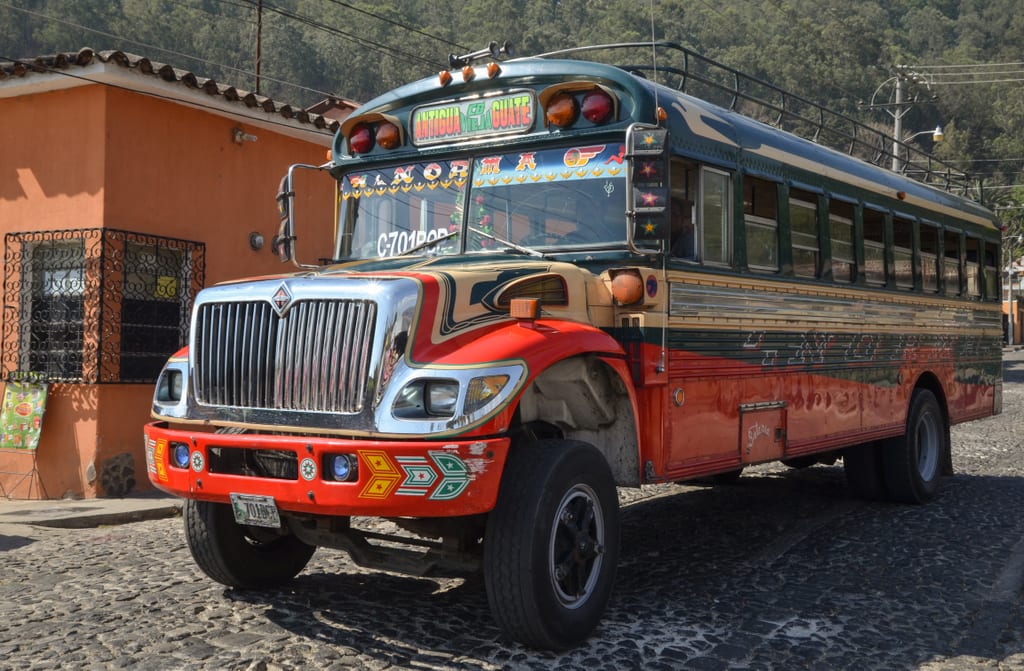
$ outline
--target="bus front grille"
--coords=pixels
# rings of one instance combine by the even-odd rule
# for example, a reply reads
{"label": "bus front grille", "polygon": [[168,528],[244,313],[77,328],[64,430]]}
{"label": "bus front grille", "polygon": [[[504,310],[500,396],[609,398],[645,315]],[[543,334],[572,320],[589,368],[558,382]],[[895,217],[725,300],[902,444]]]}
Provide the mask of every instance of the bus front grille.
{"label": "bus front grille", "polygon": [[297,302],[281,317],[268,302],[208,303],[197,308],[193,357],[195,390],[198,402],[207,405],[266,409],[357,414],[363,410],[376,318],[376,303],[364,300],[306,300]]}

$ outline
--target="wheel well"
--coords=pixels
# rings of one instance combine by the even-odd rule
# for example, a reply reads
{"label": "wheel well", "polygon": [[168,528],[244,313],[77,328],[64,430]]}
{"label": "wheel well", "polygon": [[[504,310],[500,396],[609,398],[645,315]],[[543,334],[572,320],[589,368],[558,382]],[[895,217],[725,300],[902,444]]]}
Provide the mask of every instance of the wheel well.
{"label": "wheel well", "polygon": [[623,486],[640,486],[639,458],[635,418],[627,389],[617,372],[595,355],[580,355],[559,361],[538,375],[523,392],[517,409],[518,425],[523,437],[551,438],[555,432],[562,438],[583,441],[596,447],[607,460],[617,484]]}
{"label": "wheel well", "polygon": [[915,389],[927,389],[933,394],[937,401],[942,414],[946,448],[945,453],[942,458],[941,470],[942,474],[948,476],[953,474],[953,469],[951,455],[950,432],[950,417],[947,400],[942,384],[932,372],[924,372],[916,382]]}
{"label": "wheel well", "polygon": [[943,419],[945,427],[948,433],[950,422],[946,396],[943,388],[937,377],[932,372],[924,372],[916,382],[915,389],[923,388],[932,392],[938,402],[943,414]]}

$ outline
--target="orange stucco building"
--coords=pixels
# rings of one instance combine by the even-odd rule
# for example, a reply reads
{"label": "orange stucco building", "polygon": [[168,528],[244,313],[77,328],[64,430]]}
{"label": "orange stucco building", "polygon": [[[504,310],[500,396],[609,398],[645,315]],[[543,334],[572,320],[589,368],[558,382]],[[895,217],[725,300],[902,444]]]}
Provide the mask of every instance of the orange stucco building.
{"label": "orange stucco building", "polygon": [[[290,163],[323,164],[337,120],[298,109],[132,55],[84,50],[25,63],[0,63],[0,225],[4,249],[2,371],[4,380],[29,379],[46,382],[48,393],[36,450],[0,442],[0,497],[35,498],[115,496],[149,488],[142,437],[159,363],[187,340],[190,303],[200,287],[243,276],[287,271],[269,249],[278,224],[274,195]],[[333,203],[330,179],[311,176],[301,182],[296,212],[301,218],[299,252],[310,258],[331,255]],[[342,101],[342,115],[353,107]]]}

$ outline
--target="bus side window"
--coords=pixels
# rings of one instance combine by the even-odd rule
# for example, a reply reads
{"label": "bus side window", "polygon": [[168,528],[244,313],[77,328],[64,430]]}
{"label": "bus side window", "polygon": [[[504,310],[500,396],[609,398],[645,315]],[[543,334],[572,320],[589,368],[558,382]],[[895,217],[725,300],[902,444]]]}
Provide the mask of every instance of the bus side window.
{"label": "bus side window", "polygon": [[752,270],[774,272],[779,270],[779,253],[777,211],[778,187],[775,183],[749,176],[744,178],[744,220],[746,231],[747,263]]}
{"label": "bus side window", "polygon": [[999,272],[997,266],[997,246],[993,243],[984,243],[984,269],[985,297],[991,300],[1001,300],[1001,289],[999,285]]}
{"label": "bus side window", "polygon": [[830,233],[833,279],[838,282],[849,283],[856,281],[855,247],[854,242],[854,208],[852,204],[834,199],[829,200],[829,229]]}
{"label": "bus side window", "polygon": [[934,293],[938,291],[939,260],[938,256],[939,230],[935,224],[922,222],[920,229],[920,251],[922,275],[922,287],[925,293]]}
{"label": "bus side window", "polygon": [[671,166],[671,210],[670,215],[671,225],[669,247],[671,257],[698,261],[697,248],[698,239],[694,207],[697,191],[698,168],[696,164],[673,159]]}
{"label": "bus side window", "polygon": [[814,278],[818,276],[820,253],[820,246],[818,228],[818,198],[816,194],[794,188],[790,190],[789,213],[792,246],[793,268],[795,276]]}
{"label": "bus side window", "polygon": [[967,295],[976,298],[981,296],[981,287],[979,274],[980,266],[980,252],[979,248],[980,242],[978,239],[967,237],[966,261],[965,265],[966,271]]}
{"label": "bus side window", "polygon": [[914,285],[913,268],[913,222],[903,217],[895,216],[893,222],[894,248],[895,282],[897,287],[903,289],[913,289]]}
{"label": "bus side window", "polygon": [[960,236],[958,231],[945,230],[943,235],[944,245],[943,273],[944,281],[944,293],[948,296],[958,296],[961,292],[960,265]]}
{"label": "bus side window", "polygon": [[726,265],[731,264],[732,216],[732,200],[731,175],[725,172],[702,166],[700,172],[700,191],[699,216],[704,262]]}
{"label": "bus side window", "polygon": [[868,284],[883,286],[886,280],[885,267],[885,216],[882,212],[864,207],[863,218],[865,258],[865,280]]}

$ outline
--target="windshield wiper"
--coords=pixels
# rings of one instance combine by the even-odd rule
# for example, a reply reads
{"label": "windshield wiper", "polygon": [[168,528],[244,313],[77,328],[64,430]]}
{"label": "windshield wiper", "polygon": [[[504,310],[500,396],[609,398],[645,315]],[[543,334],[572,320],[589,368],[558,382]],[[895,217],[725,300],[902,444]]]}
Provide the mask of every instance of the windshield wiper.
{"label": "windshield wiper", "polygon": [[507,250],[516,251],[525,255],[542,258],[546,258],[545,254],[536,250],[518,244],[502,238],[491,233],[486,232],[471,226],[468,229],[473,232],[507,246]]}

